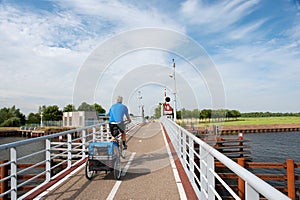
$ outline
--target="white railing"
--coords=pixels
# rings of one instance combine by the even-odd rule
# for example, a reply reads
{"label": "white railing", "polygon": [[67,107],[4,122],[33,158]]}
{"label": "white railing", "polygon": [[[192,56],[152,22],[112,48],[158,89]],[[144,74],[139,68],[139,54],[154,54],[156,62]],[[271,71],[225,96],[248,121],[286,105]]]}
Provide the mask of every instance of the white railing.
{"label": "white railing", "polygon": [[[241,199],[220,176],[216,173],[214,165],[215,160],[222,162],[225,166],[242,179],[245,181],[245,200],[259,200],[260,195],[271,200],[282,200],[291,199],[279,191],[247,170],[206,143],[194,135],[178,125],[169,119],[162,117],[161,121],[174,147],[184,169],[191,183],[198,198],[202,200],[209,199],[209,200],[222,199],[215,186],[215,180],[218,180],[231,196],[235,199]],[[199,149],[195,151],[194,144],[199,145]]]}
{"label": "white railing", "polygon": [[[4,198],[9,197],[13,200],[18,199],[23,199],[39,189],[53,179],[54,179],[68,170],[73,166],[76,165],[86,159],[86,152],[88,143],[97,140],[106,140],[108,137],[108,122],[67,131],[44,136],[35,138],[27,139],[20,141],[2,145],[0,145],[0,154],[9,154],[8,160],[0,164],[1,171],[6,168],[9,168],[10,173],[7,173],[4,178],[0,176],[0,183],[2,186],[5,182],[7,187],[6,191],[1,191],[0,197]],[[30,185],[38,183],[34,188],[24,194],[20,193],[19,188]],[[127,124],[127,129],[141,122],[141,119],[136,119],[134,118],[130,124]],[[28,160],[34,160],[33,165],[26,165],[21,169],[19,164],[28,164]],[[30,178],[23,180],[17,178],[28,175],[34,171],[34,175],[30,174]],[[32,150],[29,154],[24,155],[24,148],[31,148]],[[35,149],[34,147],[38,144],[44,144],[43,148]],[[60,170],[57,174],[53,175],[54,170]],[[36,168],[40,166],[44,166],[38,171]],[[36,161],[36,156],[40,157],[38,161]],[[55,166],[53,163],[54,159],[56,161]]]}

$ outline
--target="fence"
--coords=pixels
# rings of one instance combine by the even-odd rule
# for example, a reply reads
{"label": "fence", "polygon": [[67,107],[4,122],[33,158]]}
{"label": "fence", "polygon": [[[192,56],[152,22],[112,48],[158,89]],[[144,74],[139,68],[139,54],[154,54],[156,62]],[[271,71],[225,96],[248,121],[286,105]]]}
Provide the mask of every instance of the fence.
{"label": "fence", "polygon": [[[82,163],[86,158],[86,147],[89,142],[98,139],[102,139],[108,135],[108,123],[102,123],[100,124],[94,125],[49,135],[20,141],[2,145],[0,145],[0,153],[9,153],[9,159],[0,163],[0,192],[1,190],[0,198],[5,199],[9,198],[13,200],[18,199],[23,199],[30,195],[57,177],[63,174],[72,167]],[[24,155],[24,149],[39,144],[37,143],[43,144],[45,145],[39,148],[33,148],[32,152]],[[141,121],[139,119],[133,119],[132,123],[128,124],[127,128],[134,126]],[[26,188],[30,190],[23,194],[20,192]],[[28,164],[29,160],[33,160],[33,164]],[[63,142],[56,143],[61,140]],[[56,151],[60,149],[60,153]],[[54,160],[58,161],[54,164]]]}
{"label": "fence", "polygon": [[[223,199],[216,189],[216,185],[215,180],[221,183],[222,187],[224,187],[232,199],[241,199],[241,197],[219,176],[215,170],[215,160],[217,160],[223,164],[243,181],[243,183],[245,188],[244,199],[258,200],[262,196],[270,200],[285,199],[290,199],[285,195],[273,187],[244,168],[209,145],[172,121],[163,117],[161,121],[173,145],[185,171],[199,199],[207,199],[211,200],[216,199]],[[196,151],[194,147],[195,143],[199,145],[199,150]],[[195,160],[199,160],[196,163]]]}

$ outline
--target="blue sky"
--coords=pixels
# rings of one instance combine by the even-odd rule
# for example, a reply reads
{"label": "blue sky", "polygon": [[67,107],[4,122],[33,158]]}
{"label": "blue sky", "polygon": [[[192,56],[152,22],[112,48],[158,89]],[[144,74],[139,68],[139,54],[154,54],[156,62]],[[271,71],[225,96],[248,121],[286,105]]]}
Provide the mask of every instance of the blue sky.
{"label": "blue sky", "polygon": [[[0,62],[0,107],[10,107],[14,104],[26,114],[37,111],[40,105],[58,105],[62,108],[66,105],[73,102],[73,94],[77,78],[81,71],[82,67],[93,51],[106,41],[117,35],[131,30],[151,27],[172,30],[185,35],[201,45],[214,64],[221,78],[226,98],[226,108],[239,110],[243,112],[258,111],[285,112],[300,112],[300,106],[300,66],[300,4],[298,0],[242,0],[238,1],[210,0],[162,1],[155,0],[143,1],[124,0],[119,1],[75,0],[60,1],[56,0],[22,0],[0,0],[0,41],[1,45]],[[122,65],[127,66],[133,63],[140,66],[146,59],[151,60],[151,64],[171,65],[172,54],[163,52],[147,52],[141,55],[133,53],[122,60]],[[150,89],[137,86],[143,93],[143,103],[150,113],[157,102],[150,102]],[[201,95],[199,90],[198,105],[199,109],[212,108],[209,93]],[[95,101],[108,109],[111,99],[100,93]],[[178,101],[185,102],[183,88],[180,94],[178,90]],[[126,98],[126,103],[136,104],[133,96]],[[178,56],[176,60],[177,67],[185,64]],[[179,68],[178,75],[185,76],[184,71]],[[182,103],[179,108],[190,107]],[[144,60],[136,57],[144,55]],[[194,77],[190,73],[190,80]],[[156,88],[156,83],[152,88]],[[156,95],[163,92],[159,91]]]}

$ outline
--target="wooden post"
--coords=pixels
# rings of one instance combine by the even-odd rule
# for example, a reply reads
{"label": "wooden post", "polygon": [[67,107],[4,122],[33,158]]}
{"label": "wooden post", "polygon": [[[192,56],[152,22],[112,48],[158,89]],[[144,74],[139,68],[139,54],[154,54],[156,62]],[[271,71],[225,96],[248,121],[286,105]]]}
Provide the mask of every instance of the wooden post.
{"label": "wooden post", "polygon": [[239,133],[238,138],[238,139],[240,142],[239,141],[239,146],[241,146],[241,148],[239,148],[240,154],[241,152],[240,157],[244,157],[243,150],[242,145],[243,147],[243,133]]}
{"label": "wooden post", "polygon": [[[0,167],[0,178],[2,179],[8,176],[8,166],[9,165]],[[1,194],[7,191],[8,187],[8,179],[7,181],[1,182],[0,185],[0,192]],[[2,197],[0,197],[0,200],[7,200],[8,198],[8,196],[6,195]],[[9,161],[7,160],[3,160],[2,159],[1,164],[7,163]]]}
{"label": "wooden post", "polygon": [[287,181],[288,197],[289,197],[293,200],[295,200],[295,182],[294,165],[294,160],[290,159],[287,159],[286,162],[287,170],[286,168],[287,176]]}
{"label": "wooden post", "polygon": [[[238,194],[241,200],[244,200],[245,198],[245,182],[242,178],[238,177]],[[238,158],[238,164],[243,167],[245,166],[245,158]]]}
{"label": "wooden post", "polygon": [[[220,143],[224,140],[220,137],[217,137],[217,142],[215,146],[216,150],[218,147],[222,147],[223,145],[223,143]],[[223,151],[223,149],[218,149],[218,151],[222,153]]]}

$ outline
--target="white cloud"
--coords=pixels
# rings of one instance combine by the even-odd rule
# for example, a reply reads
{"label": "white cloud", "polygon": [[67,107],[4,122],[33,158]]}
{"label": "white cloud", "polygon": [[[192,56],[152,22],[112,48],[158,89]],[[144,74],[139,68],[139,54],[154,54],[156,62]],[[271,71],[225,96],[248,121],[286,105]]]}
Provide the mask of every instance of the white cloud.
{"label": "white cloud", "polygon": [[[156,27],[167,28],[184,31],[183,26],[178,24],[178,23],[168,16],[163,14],[153,7],[141,9],[133,4],[120,1],[107,1],[87,0],[83,2],[82,0],[69,0],[67,1],[55,1],[63,8],[69,10],[78,14],[79,15],[83,15],[87,17],[89,21],[95,23],[94,27],[95,26],[107,26],[108,31],[117,32],[140,27]],[[105,30],[101,30],[102,34],[106,31]],[[94,26],[91,23],[90,26]]]}
{"label": "white cloud", "polygon": [[183,3],[181,8],[181,12],[184,18],[188,19],[186,22],[192,25],[200,25],[204,28],[200,30],[207,33],[220,31],[226,29],[232,25],[236,23],[242,19],[246,16],[252,13],[255,7],[259,2],[259,0],[247,1],[220,1],[216,3],[212,4],[207,4],[203,1],[193,0],[188,0]]}
{"label": "white cloud", "polygon": [[251,24],[244,25],[234,29],[227,34],[228,37],[227,38],[235,40],[243,39],[247,38],[247,36],[252,34],[256,31],[261,28],[261,27],[265,22],[267,20],[260,20]]}
{"label": "white cloud", "polygon": [[[14,104],[24,112],[34,112],[41,103],[65,105],[71,103],[73,88],[80,68],[91,52],[109,38],[125,31],[143,27],[154,27],[170,29],[189,34],[196,41],[202,43],[215,61],[223,78],[225,87],[228,92],[228,103],[234,108],[251,109],[276,108],[285,109],[280,102],[269,103],[273,99],[283,100],[287,96],[289,104],[289,109],[299,107],[297,102],[291,101],[300,95],[295,87],[299,86],[299,57],[300,35],[299,16],[289,21],[284,11],[280,8],[277,18],[284,18],[287,23],[284,29],[272,30],[281,27],[272,25],[274,16],[268,14],[269,8],[265,11],[261,7],[268,3],[258,0],[246,1],[219,1],[189,0],[177,5],[172,5],[173,10],[166,12],[169,8],[166,3],[150,3],[146,5],[132,1],[124,1],[70,0],[64,1],[54,0],[52,10],[38,10],[37,5],[33,10],[25,9],[19,5],[0,3],[0,44],[2,48],[0,55],[0,87],[1,97],[0,102],[1,106],[10,106]],[[168,62],[169,56],[157,57],[157,63]],[[203,97],[204,105],[208,105],[208,98]],[[138,59],[136,64],[143,63],[143,59]],[[154,58],[146,55],[144,59]],[[290,93],[282,95],[283,91]],[[260,8],[260,15],[256,15]],[[157,37],[153,35],[144,37]],[[127,63],[132,62],[128,58]],[[190,51],[187,47],[186,52]]]}

